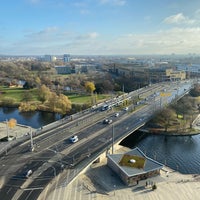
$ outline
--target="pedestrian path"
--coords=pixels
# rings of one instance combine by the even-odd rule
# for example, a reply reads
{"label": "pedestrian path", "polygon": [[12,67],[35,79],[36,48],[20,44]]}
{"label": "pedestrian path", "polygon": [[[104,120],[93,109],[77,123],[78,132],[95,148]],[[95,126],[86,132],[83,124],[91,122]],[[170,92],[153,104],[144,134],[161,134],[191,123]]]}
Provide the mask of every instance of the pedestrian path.
{"label": "pedestrian path", "polygon": [[[93,164],[89,170],[86,173],[82,174],[70,184],[68,186],[58,187],[54,190],[46,193],[46,196],[42,196],[42,199],[49,200],[53,200],[57,199],[62,200],[93,200],[91,199],[100,200],[143,200],[141,199],[150,200],[175,200],[199,200],[200,186],[200,175],[184,175],[169,168],[165,167],[161,172],[160,176],[153,177],[146,180],[141,181],[136,185],[131,187],[125,186],[119,178],[111,169],[107,167],[105,158],[101,163]],[[155,183],[158,189],[152,190],[151,184]]]}

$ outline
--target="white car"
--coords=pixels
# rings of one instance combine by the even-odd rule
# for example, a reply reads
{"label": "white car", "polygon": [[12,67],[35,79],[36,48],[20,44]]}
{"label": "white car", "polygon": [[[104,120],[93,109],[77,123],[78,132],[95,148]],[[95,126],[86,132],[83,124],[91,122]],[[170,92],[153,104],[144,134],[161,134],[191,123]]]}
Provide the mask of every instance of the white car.
{"label": "white car", "polygon": [[119,115],[119,113],[115,113],[115,117],[118,117]]}
{"label": "white car", "polygon": [[128,111],[128,107],[125,107],[124,110],[127,111]]}
{"label": "white car", "polygon": [[76,136],[72,136],[70,139],[70,140],[72,143],[76,143],[78,140],[78,136],[74,135]]}
{"label": "white car", "polygon": [[27,179],[33,172],[31,169],[27,171],[26,175]]}

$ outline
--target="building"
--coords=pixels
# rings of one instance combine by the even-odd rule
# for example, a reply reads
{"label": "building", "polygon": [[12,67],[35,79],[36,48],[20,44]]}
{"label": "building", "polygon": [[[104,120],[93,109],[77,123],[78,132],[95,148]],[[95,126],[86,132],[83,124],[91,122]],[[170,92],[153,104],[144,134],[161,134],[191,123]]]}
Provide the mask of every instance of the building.
{"label": "building", "polygon": [[48,62],[52,62],[56,61],[56,57],[51,55],[44,55],[43,61]]}
{"label": "building", "polygon": [[72,72],[72,68],[69,64],[69,66],[55,66],[55,68],[57,72],[57,74],[71,74]]}
{"label": "building", "polygon": [[110,65],[109,72],[116,74],[118,76],[120,76],[132,79],[136,81],[136,80],[145,83],[151,82],[154,83],[159,82],[170,81],[185,80],[186,78],[186,72],[183,70],[175,70],[177,69],[169,66],[168,66],[166,62],[158,63],[156,67],[148,67],[140,65],[117,65],[115,64],[111,66]]}
{"label": "building", "polygon": [[200,75],[200,65],[198,64],[181,64],[176,67],[178,71],[184,71],[188,76],[189,77],[199,77]]}
{"label": "building", "polygon": [[184,71],[177,71],[170,69],[166,69],[166,76],[169,76],[170,78],[170,80],[175,81],[185,80],[186,78],[186,72]]}
{"label": "building", "polygon": [[70,62],[71,58],[70,59],[70,54],[64,54],[63,59],[64,63],[66,63]]}
{"label": "building", "polygon": [[163,164],[160,163],[146,156],[140,149],[136,147],[130,151],[124,154],[108,154],[107,157],[107,164],[121,179],[125,184],[129,186],[137,184],[140,180],[144,180],[150,177],[155,176],[160,174],[160,170],[163,168]]}

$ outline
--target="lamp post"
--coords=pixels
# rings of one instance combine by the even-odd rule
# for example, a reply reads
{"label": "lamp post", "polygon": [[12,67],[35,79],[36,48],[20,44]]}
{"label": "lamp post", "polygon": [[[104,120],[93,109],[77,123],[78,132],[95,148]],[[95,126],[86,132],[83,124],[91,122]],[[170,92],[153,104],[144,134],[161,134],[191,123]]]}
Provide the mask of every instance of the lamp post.
{"label": "lamp post", "polygon": [[30,126],[30,132],[31,146],[31,151],[33,152],[34,151],[34,147],[32,133],[32,128]]}
{"label": "lamp post", "polygon": [[9,140],[9,133],[8,124],[8,120],[6,118],[6,126],[7,136],[7,140]]}
{"label": "lamp post", "polygon": [[53,169],[54,173],[54,179],[56,176],[56,170],[54,166],[49,166]]}
{"label": "lamp post", "polygon": [[112,125],[112,154],[114,154],[114,125]]}

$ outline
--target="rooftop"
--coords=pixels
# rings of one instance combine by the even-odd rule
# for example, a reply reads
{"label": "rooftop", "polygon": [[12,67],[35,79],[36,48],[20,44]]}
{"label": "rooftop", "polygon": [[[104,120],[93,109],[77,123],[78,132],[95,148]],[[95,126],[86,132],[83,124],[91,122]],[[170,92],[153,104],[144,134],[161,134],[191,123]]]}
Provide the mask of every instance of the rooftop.
{"label": "rooftop", "polygon": [[[133,176],[149,172],[154,170],[163,168],[164,165],[148,157],[137,147],[124,154],[115,154],[107,155],[109,159],[111,159],[128,177]],[[128,162],[131,160],[135,160],[135,162]],[[136,165],[137,162],[139,162],[139,165]],[[125,164],[122,164],[123,163]]]}

